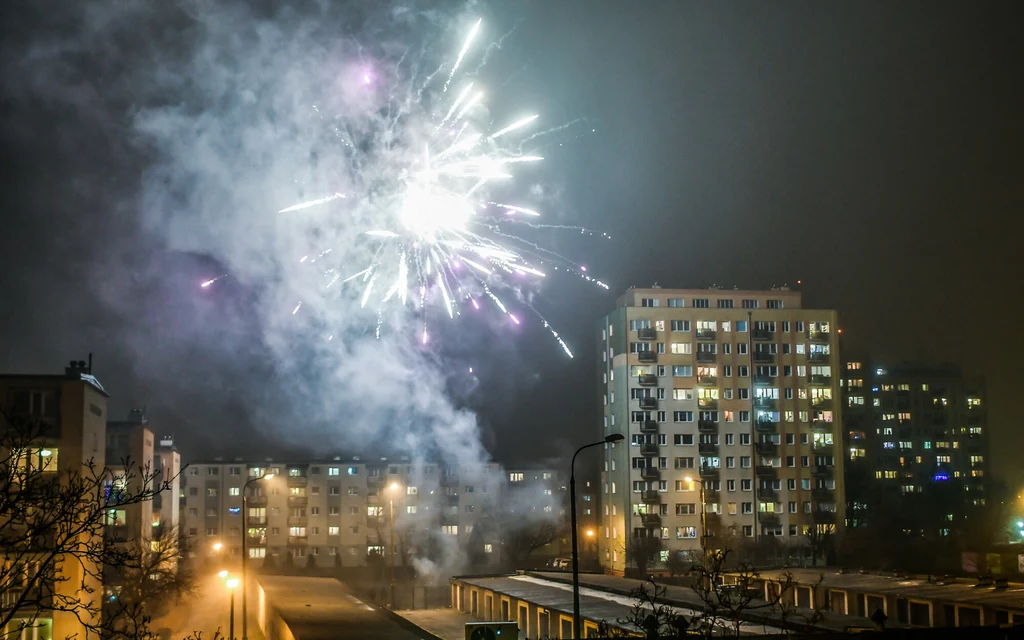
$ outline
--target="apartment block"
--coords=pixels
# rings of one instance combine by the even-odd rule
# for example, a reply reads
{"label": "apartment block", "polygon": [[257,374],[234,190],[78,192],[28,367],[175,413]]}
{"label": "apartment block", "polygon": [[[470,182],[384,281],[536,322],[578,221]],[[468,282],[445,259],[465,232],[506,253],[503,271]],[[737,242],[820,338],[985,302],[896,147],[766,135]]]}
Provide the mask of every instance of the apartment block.
{"label": "apartment block", "polygon": [[[851,358],[844,361],[842,375],[845,455],[849,473],[858,476],[856,485],[851,479],[848,497],[848,516],[851,527],[866,524],[870,517],[865,493],[876,487],[891,495],[915,496],[929,489],[955,487],[961,494],[963,507],[985,507],[987,495],[989,453],[984,380],[965,376],[957,365],[888,364],[865,358]],[[942,511],[943,529],[952,528],[944,519],[955,511],[950,504],[949,513]]]}
{"label": "apartment block", "polygon": [[626,441],[605,445],[601,475],[599,545],[600,562],[607,572],[622,573],[631,563],[628,553],[631,537],[660,536],[663,560],[674,550],[699,553],[704,548],[726,548],[771,537],[788,546],[805,546],[804,533],[811,527],[841,527],[844,521],[843,458],[834,451],[843,431],[839,400],[837,312],[803,308],[800,293],[784,287],[763,291],[663,288],[628,290],[597,326],[598,377],[601,421],[596,435],[624,434]]}
{"label": "apartment block", "polygon": [[[0,374],[0,398],[5,414],[15,420],[28,418],[45,426],[30,448],[25,463],[46,473],[53,472],[54,480],[67,474],[89,475],[91,466],[101,471],[105,462],[104,442],[108,395],[85,361],[72,361],[63,374],[47,375]],[[69,637],[88,638],[93,637],[83,622],[92,623],[99,621],[78,618],[75,613],[28,610],[16,613],[3,631],[4,635],[18,636],[24,633],[38,640]],[[103,596],[102,585],[98,579],[103,569],[85,559],[67,557],[56,564],[60,572],[58,580],[50,587],[58,597],[74,598],[98,606]],[[33,562],[31,555],[20,551],[7,555],[0,548],[0,555],[8,566],[7,576],[27,575]],[[17,579],[5,581],[1,595],[7,608],[17,601],[24,589]],[[29,621],[33,626],[22,629]]]}
{"label": "apartment block", "polygon": [[[285,462],[213,461],[188,464],[184,474],[182,509],[185,529],[192,555],[209,563],[236,563],[241,553],[243,528],[249,560],[323,567],[352,567],[366,565],[367,555],[396,553],[400,559],[440,548],[472,549],[486,564],[497,563],[497,531],[491,520],[505,485],[502,472],[496,464],[482,463],[476,468],[458,469],[430,463],[414,464],[407,459],[366,459],[336,457],[330,460]],[[243,518],[242,495],[248,485],[247,512]],[[395,546],[391,545],[391,522],[394,526]],[[274,477],[258,480],[267,473]]]}

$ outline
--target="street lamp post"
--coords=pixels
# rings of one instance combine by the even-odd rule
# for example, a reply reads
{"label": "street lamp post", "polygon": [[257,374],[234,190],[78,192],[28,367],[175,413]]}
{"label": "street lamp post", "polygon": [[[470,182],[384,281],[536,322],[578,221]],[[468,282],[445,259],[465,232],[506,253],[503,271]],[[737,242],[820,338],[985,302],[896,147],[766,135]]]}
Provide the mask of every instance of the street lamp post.
{"label": "street lamp post", "polygon": [[234,631],[234,622],[235,618],[234,611],[234,593],[239,584],[239,580],[236,578],[231,578],[226,581],[227,588],[229,589],[230,595],[229,622],[229,640],[235,640]]}
{"label": "street lamp post", "polygon": [[241,562],[242,616],[242,640],[248,640],[247,631],[247,575],[246,571],[247,563],[247,528],[248,520],[247,497],[247,490],[250,485],[264,479],[273,479],[274,473],[264,473],[263,475],[253,478],[246,482],[242,489],[242,522],[243,526],[241,527],[242,541],[241,553],[242,555]]}
{"label": "street lamp post", "polygon": [[693,483],[696,482],[699,487],[699,498],[701,506],[700,519],[701,531],[700,546],[702,554],[702,568],[706,574],[707,568],[707,550],[706,546],[707,542],[705,492],[704,484],[702,480],[694,480],[692,477],[688,476],[684,478],[687,482]]}
{"label": "street lamp post", "polygon": [[624,439],[624,435],[620,433],[614,433],[606,436],[603,440],[585,445],[576,450],[571,461],[570,485],[572,558],[573,580],[573,632],[576,637],[582,638],[581,625],[579,586],[578,533],[577,528],[576,495],[574,468],[576,458],[579,453],[585,449],[607,443],[614,443]]}
{"label": "street lamp post", "polygon": [[390,566],[389,573],[390,603],[391,607],[395,608],[395,556],[396,550],[394,536],[394,495],[400,486],[396,483],[392,483],[389,487],[389,516],[390,538]]}

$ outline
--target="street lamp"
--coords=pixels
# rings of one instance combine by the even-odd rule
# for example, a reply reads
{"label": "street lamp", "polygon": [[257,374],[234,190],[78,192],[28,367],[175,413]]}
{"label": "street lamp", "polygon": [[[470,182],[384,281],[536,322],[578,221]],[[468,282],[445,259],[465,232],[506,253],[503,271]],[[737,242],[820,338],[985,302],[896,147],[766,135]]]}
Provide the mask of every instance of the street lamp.
{"label": "street lamp", "polygon": [[228,571],[226,570],[220,570],[222,571],[218,572],[218,576],[222,579],[226,579],[228,576]]}
{"label": "street lamp", "polygon": [[212,545],[212,547],[215,552],[219,552],[222,548],[222,543],[218,541]]}
{"label": "street lamp", "polygon": [[389,492],[389,502],[390,550],[389,576],[390,594],[390,604],[393,609],[395,606],[395,556],[396,550],[394,536],[394,497],[400,486],[397,482],[393,482],[388,488]]}
{"label": "street lamp", "polygon": [[576,505],[576,494],[574,468],[576,457],[584,449],[608,443],[613,443],[624,440],[624,435],[620,433],[614,433],[607,436],[602,440],[583,446],[576,450],[571,461],[570,485],[572,554],[573,582],[573,632],[576,637],[582,638],[579,596],[578,539]]}
{"label": "street lamp", "polygon": [[242,555],[241,562],[242,614],[242,640],[248,640],[247,633],[247,580],[246,576],[247,558],[247,528],[248,520],[247,497],[247,490],[250,485],[265,479],[269,480],[274,477],[274,473],[264,473],[263,475],[255,477],[246,482],[242,489],[242,506],[243,526],[241,527],[242,543],[241,551]]}
{"label": "street lamp", "polygon": [[226,585],[230,593],[229,625],[229,636],[230,640],[234,640],[234,593],[239,584],[239,580],[236,578],[231,578],[226,581]]}

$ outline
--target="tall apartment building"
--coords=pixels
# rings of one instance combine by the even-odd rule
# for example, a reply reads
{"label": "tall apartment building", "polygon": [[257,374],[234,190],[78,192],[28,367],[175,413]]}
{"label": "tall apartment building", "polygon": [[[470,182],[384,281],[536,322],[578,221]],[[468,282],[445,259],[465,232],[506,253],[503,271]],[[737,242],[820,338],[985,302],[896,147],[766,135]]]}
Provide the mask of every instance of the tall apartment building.
{"label": "tall apartment building", "polygon": [[[471,469],[455,469],[435,464],[414,465],[407,459],[337,459],[288,462],[211,461],[189,464],[184,474],[183,507],[184,527],[193,555],[211,562],[227,562],[240,557],[243,526],[246,531],[249,560],[291,563],[306,567],[365,566],[368,554],[391,554],[391,513],[394,509],[396,563],[407,557],[428,554],[427,546],[436,554],[470,553],[487,564],[497,561],[497,531],[489,524],[505,481],[498,465],[488,462]],[[270,473],[275,477],[250,484],[247,514],[242,515],[242,493],[246,482]]]}
{"label": "tall apartment building", "polygon": [[[73,361],[63,375],[0,374],[0,398],[5,414],[15,419],[27,417],[46,424],[47,428],[35,441],[37,446],[30,449],[28,465],[37,465],[45,473],[54,472],[54,478],[70,473],[89,474],[90,463],[101,471],[105,462],[104,444],[108,394],[84,361]],[[17,616],[2,630],[5,637],[23,637],[23,633],[38,639],[76,637],[85,639],[92,636],[75,613],[33,610]],[[68,557],[56,563],[61,575],[53,587],[57,595],[91,603],[97,610],[104,593],[97,577],[103,568],[89,564],[88,560]],[[14,576],[22,571],[17,565],[32,561],[22,551],[7,557],[0,548],[0,558],[9,563],[4,575],[13,577],[0,587],[6,610],[7,604],[16,602],[22,590]],[[32,627],[21,629],[27,622],[33,620]]]}
{"label": "tall apartment building", "polygon": [[799,292],[780,287],[769,291],[650,289],[630,289],[599,323],[597,335],[601,438],[616,431],[628,436],[622,444],[605,445],[601,492],[600,561],[607,572],[622,573],[629,565],[629,537],[653,535],[663,539],[662,559],[675,550],[700,553],[703,521],[710,549],[773,536],[786,544],[803,545],[806,528],[844,524],[843,459],[833,451],[843,429],[839,410],[837,316],[834,310],[803,309]]}
{"label": "tall apartment building", "polygon": [[[867,494],[875,487],[890,495],[917,495],[932,487],[955,487],[962,492],[963,506],[978,507],[986,505],[989,454],[985,412],[985,392],[983,379],[964,377],[959,367],[947,364],[934,366],[907,364],[889,365],[860,358],[844,361],[842,376],[845,456],[851,480],[848,497],[848,515],[851,527],[866,524],[870,519]],[[941,528],[950,528],[943,510]]]}

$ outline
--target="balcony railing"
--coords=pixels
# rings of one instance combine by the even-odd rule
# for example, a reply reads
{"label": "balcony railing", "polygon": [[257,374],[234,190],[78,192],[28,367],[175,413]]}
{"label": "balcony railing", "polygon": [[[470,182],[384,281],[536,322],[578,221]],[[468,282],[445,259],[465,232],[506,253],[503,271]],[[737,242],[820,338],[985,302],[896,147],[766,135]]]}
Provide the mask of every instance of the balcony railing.
{"label": "balcony railing", "polygon": [[832,443],[820,442],[813,442],[813,449],[815,453],[825,455],[830,455],[833,451],[834,448]]}
{"label": "balcony railing", "polygon": [[698,397],[698,406],[700,409],[711,410],[717,410],[719,405],[717,398]]}
{"label": "balcony railing", "polygon": [[708,478],[715,478],[719,476],[719,467],[701,466],[699,473],[701,477]]}
{"label": "balcony railing", "polygon": [[699,363],[714,363],[717,358],[717,353],[702,351],[698,351],[696,354],[696,361]]}
{"label": "balcony railing", "polygon": [[812,352],[808,354],[808,362],[827,362],[829,359],[829,354],[821,352]]}
{"label": "balcony railing", "polygon": [[441,476],[440,481],[441,486],[450,487],[459,485],[459,476],[455,474],[445,474]]}
{"label": "balcony railing", "polygon": [[831,476],[833,472],[831,467],[824,465],[817,465],[812,467],[811,472],[813,476]]}
{"label": "balcony railing", "polygon": [[696,338],[702,340],[715,340],[717,333],[717,331],[713,329],[696,329]]}
{"label": "balcony railing", "polygon": [[755,469],[756,476],[773,477],[776,475],[777,471],[776,467],[767,465],[758,465]]}
{"label": "balcony railing", "polygon": [[660,515],[656,514],[641,514],[642,523],[646,527],[661,527],[661,519]]}
{"label": "balcony railing", "polygon": [[296,476],[289,475],[287,478],[288,485],[295,486],[305,486],[308,482],[308,477],[304,475],[300,475]]}
{"label": "balcony railing", "polygon": [[831,376],[822,374],[811,374],[808,378],[809,383],[814,386],[831,386]]}
{"label": "balcony railing", "polygon": [[753,340],[758,341],[772,341],[774,338],[774,332],[769,330],[759,329],[753,329],[752,336]]}
{"label": "balcony railing", "polygon": [[698,433],[718,433],[718,424],[712,421],[706,420],[698,420]]}
{"label": "balcony railing", "polygon": [[265,495],[255,495],[246,497],[246,505],[253,507],[266,506],[268,502],[268,496],[264,494]]}
{"label": "balcony railing", "polygon": [[289,495],[287,501],[288,506],[293,507],[302,507],[308,504],[308,496],[293,496]]}
{"label": "balcony railing", "polygon": [[658,400],[654,397],[646,396],[648,397],[642,397],[638,399],[639,407],[644,410],[656,410],[658,407]]}
{"label": "balcony railing", "polygon": [[654,434],[658,432],[659,427],[659,423],[654,420],[644,420],[639,423],[639,429],[641,433],[648,434]]}
{"label": "balcony railing", "polygon": [[710,375],[698,375],[697,380],[698,384],[704,385],[708,385],[712,386],[717,385],[718,376]]}
{"label": "balcony railing", "polygon": [[383,527],[384,523],[384,519],[383,516],[374,516],[368,515],[366,521],[366,526],[374,529]]}
{"label": "balcony railing", "polygon": [[830,334],[829,332],[825,332],[814,330],[809,330],[807,333],[807,338],[812,341],[826,342],[829,340]]}
{"label": "balcony railing", "polygon": [[719,445],[711,443],[698,443],[698,450],[701,455],[716,455],[719,450]]}
{"label": "balcony railing", "polygon": [[643,443],[640,448],[642,456],[649,457],[658,456],[660,451],[659,446],[655,443]]}
{"label": "balcony railing", "polygon": [[773,420],[765,419],[760,419],[755,422],[755,428],[757,432],[766,433],[770,433],[776,431],[778,428],[778,422]]}
{"label": "balcony railing", "polygon": [[836,512],[819,510],[814,513],[813,520],[819,524],[834,524],[836,521]]}
{"label": "balcony railing", "polygon": [[661,495],[658,490],[654,490],[648,489],[643,492],[643,500],[645,504],[661,504]]}
{"label": "balcony railing", "polygon": [[287,543],[290,546],[308,546],[308,540],[306,536],[293,536],[289,535]]}
{"label": "balcony railing", "polygon": [[775,527],[779,526],[780,522],[780,518],[777,514],[773,513],[768,513],[764,512],[759,514],[759,520],[761,525],[765,527]]}
{"label": "balcony railing", "polygon": [[768,374],[754,374],[754,385],[765,386],[771,385],[775,383],[776,378]]}
{"label": "balcony railing", "polygon": [[252,527],[259,527],[267,525],[267,517],[249,517],[247,520],[247,526]]}
{"label": "balcony railing", "polygon": [[833,423],[826,421],[816,420],[812,422],[812,429],[817,431],[826,432],[831,432],[833,427]]}
{"label": "balcony railing", "polygon": [[648,387],[657,386],[658,382],[658,377],[653,374],[641,374],[638,378],[638,382],[640,386]]}
{"label": "balcony railing", "polygon": [[305,516],[288,516],[287,519],[287,524],[289,527],[294,526],[300,526],[305,527],[308,523],[308,518]]}
{"label": "balcony railing", "polygon": [[370,486],[380,486],[386,484],[386,476],[383,472],[378,474],[372,474],[367,476],[367,484]]}
{"label": "balcony railing", "polygon": [[778,407],[778,399],[767,397],[754,397],[753,404],[754,408],[766,410],[776,410]]}
{"label": "balcony railing", "polygon": [[831,410],[832,406],[832,399],[819,396],[817,397],[812,397],[811,402],[811,406],[817,409],[826,410]]}
{"label": "balcony railing", "polygon": [[657,362],[657,353],[653,351],[641,351],[636,354],[640,363],[653,363]]}
{"label": "balcony railing", "polygon": [[819,500],[828,500],[832,499],[834,495],[834,491],[830,489],[822,487],[817,487],[812,489],[812,498]]}
{"label": "balcony railing", "polygon": [[755,445],[755,450],[759,455],[768,456],[773,456],[777,454],[778,450],[778,445],[770,442],[757,442]]}
{"label": "balcony railing", "polygon": [[[712,490],[705,490],[704,500],[706,504],[715,504],[720,502],[721,496],[719,491],[711,489]],[[707,516],[712,514],[706,514]]]}
{"label": "balcony railing", "polygon": [[757,496],[759,499],[775,501],[777,495],[775,490],[771,488],[757,488]]}
{"label": "balcony railing", "polygon": [[641,328],[637,330],[638,338],[639,340],[650,341],[657,339],[657,331],[652,328]]}
{"label": "balcony railing", "polygon": [[651,481],[655,481],[660,479],[660,470],[656,467],[650,466],[641,468],[641,476],[644,480]]}
{"label": "balcony railing", "polygon": [[753,355],[753,361],[756,363],[774,363],[776,359],[776,354],[760,351],[755,351]]}

